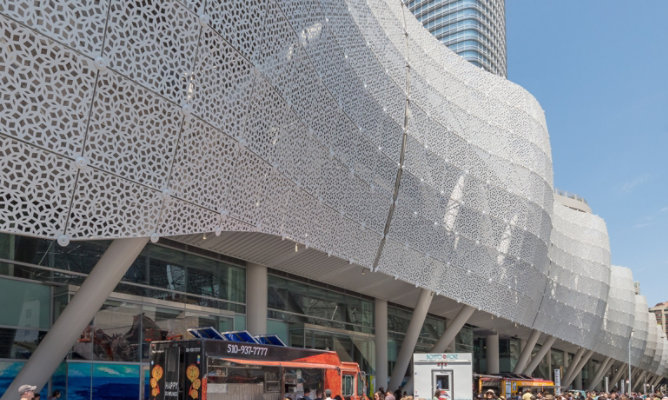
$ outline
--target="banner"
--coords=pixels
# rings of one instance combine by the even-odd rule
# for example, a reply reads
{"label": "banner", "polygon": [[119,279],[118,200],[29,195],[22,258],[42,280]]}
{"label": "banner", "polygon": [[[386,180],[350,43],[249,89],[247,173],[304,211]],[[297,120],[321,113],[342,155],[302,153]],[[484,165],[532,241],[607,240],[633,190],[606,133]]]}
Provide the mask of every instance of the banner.
{"label": "banner", "polygon": [[555,394],[560,396],[561,392],[561,370],[559,369],[554,369],[554,374]]}

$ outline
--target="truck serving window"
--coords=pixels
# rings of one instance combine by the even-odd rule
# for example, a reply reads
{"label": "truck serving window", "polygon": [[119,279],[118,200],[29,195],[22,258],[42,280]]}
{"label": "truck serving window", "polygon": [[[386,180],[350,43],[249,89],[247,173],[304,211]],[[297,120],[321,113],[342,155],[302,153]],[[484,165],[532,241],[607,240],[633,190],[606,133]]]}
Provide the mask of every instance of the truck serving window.
{"label": "truck serving window", "polygon": [[342,389],[342,393],[344,397],[352,396],[354,393],[354,376],[352,375],[343,375]]}
{"label": "truck serving window", "polygon": [[436,378],[436,385],[438,389],[449,390],[450,386],[449,375],[437,375]]}

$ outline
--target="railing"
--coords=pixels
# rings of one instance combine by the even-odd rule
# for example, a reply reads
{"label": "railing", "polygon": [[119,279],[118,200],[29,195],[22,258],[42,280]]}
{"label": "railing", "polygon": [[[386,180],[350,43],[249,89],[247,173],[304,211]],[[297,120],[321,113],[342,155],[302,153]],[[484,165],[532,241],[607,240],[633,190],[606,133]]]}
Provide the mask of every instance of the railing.
{"label": "railing", "polygon": [[576,194],[561,190],[555,188],[554,193],[555,193],[561,196],[576,200],[582,202],[586,204],[588,204],[586,200],[580,196]]}

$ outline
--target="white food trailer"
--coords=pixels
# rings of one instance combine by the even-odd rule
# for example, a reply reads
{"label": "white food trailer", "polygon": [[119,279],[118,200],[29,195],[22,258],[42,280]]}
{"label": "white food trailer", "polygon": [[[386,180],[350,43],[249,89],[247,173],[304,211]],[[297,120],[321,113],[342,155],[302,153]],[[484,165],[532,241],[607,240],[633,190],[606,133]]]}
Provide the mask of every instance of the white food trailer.
{"label": "white food trailer", "polygon": [[413,376],[414,398],[432,400],[438,391],[438,398],[442,400],[471,400],[473,393],[472,353],[415,353],[413,357]]}

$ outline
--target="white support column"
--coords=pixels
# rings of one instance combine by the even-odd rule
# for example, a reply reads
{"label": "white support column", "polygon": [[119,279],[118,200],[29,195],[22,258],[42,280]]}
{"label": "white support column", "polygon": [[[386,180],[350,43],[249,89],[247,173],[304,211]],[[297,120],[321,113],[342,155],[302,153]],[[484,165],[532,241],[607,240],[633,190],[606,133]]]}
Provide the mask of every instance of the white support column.
{"label": "white support column", "polygon": [[613,378],[610,383],[610,387],[611,389],[616,385],[618,386],[618,390],[621,390],[621,385],[619,385],[620,382],[623,376],[627,370],[627,364],[623,363],[622,363],[617,371],[613,377]]}
{"label": "white support column", "polygon": [[[576,378],[580,373],[586,364],[594,354],[593,350],[589,350],[581,359],[577,365],[571,376],[567,377],[567,379],[564,383],[563,386],[567,387],[571,385]],[[579,385],[581,387],[581,381]]]}
{"label": "white support column", "polygon": [[[567,371],[562,378],[562,387],[566,387],[569,386],[565,384],[569,377],[571,377],[576,369],[577,366],[580,361],[585,353],[586,350],[583,348],[579,348],[571,361],[569,362]],[[566,359],[567,357],[566,353],[565,355]]]}
{"label": "white support column", "polygon": [[572,383],[572,385],[573,389],[579,390],[583,390],[583,377],[582,368],[576,375]]}
{"label": "white support column", "polygon": [[657,382],[659,378],[658,376],[654,375],[650,381],[650,383],[649,381],[650,386],[655,387],[658,382]]}
{"label": "white support column", "polygon": [[638,378],[642,372],[642,370],[638,367],[634,367],[636,368],[632,368],[631,378],[629,386],[629,391],[633,391],[632,388],[638,380]]}
{"label": "white support column", "polygon": [[258,264],[248,263],[246,267],[246,328],[251,334],[256,335],[267,334],[267,313],[268,291],[268,286],[267,267]]}
{"label": "white support column", "polygon": [[526,368],[532,352],[539,338],[541,333],[537,330],[533,330],[530,335],[523,349],[519,359],[514,369],[512,373],[519,374]]}
{"label": "white support column", "polygon": [[376,298],[375,301],[374,323],[375,327],[375,359],[376,363],[375,367],[376,377],[376,388],[380,387],[387,388],[388,378],[388,337],[387,302],[388,301]]}
{"label": "white support column", "polygon": [[487,370],[487,374],[498,374],[500,369],[499,356],[499,335],[500,334],[497,333],[486,336],[486,348]]}
{"label": "white support column", "polygon": [[[471,306],[463,304],[461,308],[455,317],[455,318],[447,322],[446,329],[437,342],[430,350],[430,353],[434,353],[455,352],[455,340],[456,336],[474,312],[475,308]],[[410,388],[412,387],[413,379],[411,375],[405,387]]]}
{"label": "white support column", "polygon": [[551,335],[543,344],[541,348],[534,358],[531,361],[524,371],[524,374],[531,375],[543,359],[548,353],[550,351],[552,346],[557,339]]}
{"label": "white support column", "polygon": [[552,344],[545,357],[547,357],[548,373],[547,379],[550,380],[554,380],[554,371],[552,365],[552,353],[551,348],[552,350]]}
{"label": "white support column", "polygon": [[606,357],[595,374],[592,380],[588,384],[588,389],[593,390],[601,381],[613,362],[612,357]]}
{"label": "white support column", "polygon": [[452,321],[448,321],[444,333],[430,351],[433,353],[442,353],[453,343],[456,336],[474,312],[476,310],[472,306],[466,305],[462,305],[461,309]]}
{"label": "white support column", "polygon": [[63,311],[17,376],[2,396],[2,400],[11,400],[18,399],[18,388],[25,384],[36,385],[39,391],[48,380],[87,326],[147,243],[148,238],[132,238],[130,239],[117,239],[112,242],[83,283],[75,295]]}
{"label": "white support column", "polygon": [[652,387],[653,385],[656,389],[656,386],[663,380],[663,376],[656,376],[653,382],[652,383]]}
{"label": "white support column", "polygon": [[633,391],[638,392],[642,392],[643,387],[644,383],[644,379],[647,373],[646,371],[642,371],[639,375],[637,379],[634,380],[633,389]]}
{"label": "white support column", "polygon": [[398,389],[404,377],[412,358],[412,355],[425,319],[434,294],[430,291],[424,288],[420,290],[420,295],[412,316],[405,336],[400,349],[395,366],[392,372],[390,382],[387,389],[393,391]]}
{"label": "white support column", "polygon": [[615,367],[616,361],[613,357],[610,362],[607,369],[601,378],[599,383],[595,387],[594,385],[594,390],[599,391],[605,390],[605,379],[608,378],[608,391],[612,390],[611,389],[613,384],[610,380],[612,378],[612,374],[616,371]]}

